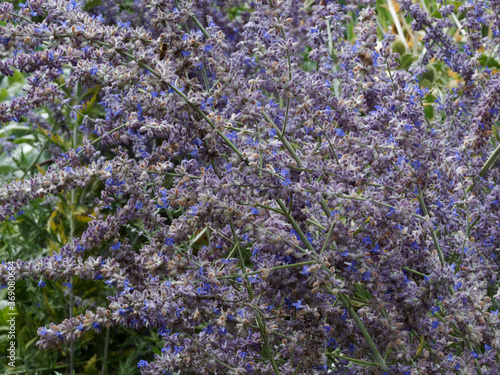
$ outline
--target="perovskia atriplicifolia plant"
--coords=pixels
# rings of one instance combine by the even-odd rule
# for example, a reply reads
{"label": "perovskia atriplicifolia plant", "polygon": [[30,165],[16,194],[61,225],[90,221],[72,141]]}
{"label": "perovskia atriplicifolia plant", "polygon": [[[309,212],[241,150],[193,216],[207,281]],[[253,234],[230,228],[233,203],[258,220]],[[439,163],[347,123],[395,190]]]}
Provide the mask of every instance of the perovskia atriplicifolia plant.
{"label": "perovskia atriplicifolia plant", "polygon": [[[499,374],[498,253],[500,246],[499,85],[500,1],[439,2],[402,0],[388,5],[373,1],[223,1],[141,0],[131,3],[103,0],[96,6],[61,0],[29,0],[18,5],[0,4],[1,72],[6,78],[24,73],[26,88],[0,103],[0,122],[26,124],[47,139],[39,155],[21,175],[16,174],[0,188],[0,220],[26,216],[21,210],[37,200],[67,194],[69,213],[83,190],[95,202],[84,229],[76,236],[73,213],[70,235],[59,249],[32,260],[20,259],[15,263],[16,280],[33,279],[42,288],[50,280],[91,280],[110,286],[107,302],[38,329],[38,348],[69,347],[87,335],[118,327],[157,333],[163,345],[137,363],[142,374],[327,374]],[[5,152],[14,152],[16,144],[4,138],[1,144]],[[140,230],[140,241],[131,241],[126,228]],[[4,285],[9,271],[2,264],[0,274]]]}

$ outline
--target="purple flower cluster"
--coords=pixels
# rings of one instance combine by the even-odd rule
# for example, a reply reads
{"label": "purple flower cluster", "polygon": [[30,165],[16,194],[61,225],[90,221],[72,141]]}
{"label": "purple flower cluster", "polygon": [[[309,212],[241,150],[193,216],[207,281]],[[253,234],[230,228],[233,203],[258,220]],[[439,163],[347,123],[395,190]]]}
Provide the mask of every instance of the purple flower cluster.
{"label": "purple flower cluster", "polygon": [[[111,326],[155,330],[165,343],[160,352],[137,363],[143,375],[193,370],[206,374],[499,374],[500,337],[498,263],[500,244],[500,116],[500,74],[492,68],[500,54],[500,0],[469,0],[459,7],[437,1],[435,12],[409,0],[399,0],[400,10],[413,21],[404,29],[414,37],[413,60],[405,67],[406,45],[378,24],[376,3],[370,0],[345,2],[280,0],[238,1],[136,0],[133,14],[120,10],[113,1],[103,0],[98,10],[83,11],[75,0],[27,0],[17,10],[11,3],[0,3],[1,54],[10,56],[0,61],[0,72],[7,77],[18,71],[29,74],[29,87],[22,96],[0,103],[1,123],[33,118],[39,106],[51,101],[54,108],[69,107],[85,119],[78,131],[81,146],[60,156],[46,173],[0,187],[0,220],[8,219],[32,200],[101,182],[95,213],[81,237],[72,239],[54,256],[15,263],[17,279],[62,280],[68,284],[73,277],[103,281],[111,287],[108,305],[39,330],[38,347],[50,348]],[[83,105],[73,101],[79,87],[95,90],[103,115],[82,116]],[[138,247],[119,234],[121,228],[140,221],[145,241]],[[437,75],[458,76],[454,87],[446,87]],[[1,265],[0,282],[5,285],[9,271]],[[101,253],[96,259],[87,253],[96,248]]]}

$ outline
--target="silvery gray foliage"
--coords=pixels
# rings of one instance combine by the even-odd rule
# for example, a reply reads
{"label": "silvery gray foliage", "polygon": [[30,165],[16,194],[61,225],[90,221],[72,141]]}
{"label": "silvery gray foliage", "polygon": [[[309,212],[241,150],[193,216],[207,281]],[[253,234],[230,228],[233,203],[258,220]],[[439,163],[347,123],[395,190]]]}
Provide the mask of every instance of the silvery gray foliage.
{"label": "silvery gray foliage", "polygon": [[[39,330],[38,347],[48,348],[112,326],[157,330],[165,342],[160,354],[137,363],[143,375],[197,369],[198,373],[273,374],[495,374],[499,373],[498,252],[500,245],[500,176],[492,136],[500,104],[499,74],[479,64],[480,49],[496,59],[500,40],[499,1],[469,1],[458,9],[439,2],[439,17],[409,0],[400,0],[400,10],[413,20],[411,28],[422,33],[425,50],[408,69],[398,69],[400,56],[390,47],[396,36],[387,33],[381,39],[373,1],[315,2],[307,10],[301,1],[202,1],[141,0],[134,3],[134,13],[121,12],[114,1],[102,1],[100,13],[84,12],[75,0],[28,0],[18,8],[8,3],[0,4],[2,52],[10,56],[0,62],[1,74],[10,75],[16,70],[30,74],[30,89],[22,96],[0,104],[0,120],[5,123],[35,116],[37,107],[51,101],[55,108],[66,105],[68,94],[54,82],[67,68],[66,88],[101,86],[99,101],[106,115],[85,122],[81,147],[57,158],[55,167],[30,179],[14,182],[0,188],[0,219],[7,219],[35,198],[83,187],[99,178],[104,184],[95,214],[81,238],[74,238],[56,255],[33,261],[16,261],[17,280],[32,278],[40,281],[75,277],[104,281],[114,289],[107,305]],[[458,87],[443,92],[433,104],[436,115],[430,119],[423,110],[428,90],[420,84],[430,61],[442,61],[463,78]],[[140,219],[149,241],[143,248],[133,248],[119,229]],[[445,30],[454,26],[453,14],[465,14],[461,22],[470,43],[459,45]],[[211,234],[207,245],[197,250],[191,240],[202,231]],[[346,26],[355,17],[355,44],[345,39]],[[111,246],[95,259],[85,253],[107,242]],[[492,35],[481,37],[481,27],[488,23]],[[166,177],[174,175],[175,184],[166,188]],[[4,282],[8,273],[3,265],[0,274]]]}

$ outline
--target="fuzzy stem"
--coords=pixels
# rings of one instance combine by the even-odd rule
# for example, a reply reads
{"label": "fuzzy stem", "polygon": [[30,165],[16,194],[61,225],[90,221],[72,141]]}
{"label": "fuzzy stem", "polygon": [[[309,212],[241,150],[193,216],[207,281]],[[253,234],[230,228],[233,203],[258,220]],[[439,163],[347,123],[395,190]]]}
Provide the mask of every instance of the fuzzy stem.
{"label": "fuzzy stem", "polygon": [[[265,321],[261,315],[257,314],[255,317],[257,321],[258,325],[260,329],[265,350],[267,353],[272,366],[274,371],[275,371],[275,375],[280,375],[279,368],[275,360],[273,351],[269,343],[267,334],[266,329]],[[230,222],[230,225],[234,241],[236,244],[238,253],[240,260],[240,268],[244,271],[244,261],[243,256],[237,235],[232,222]],[[247,276],[245,276],[246,282],[246,288],[250,297],[253,302],[254,296],[252,289],[251,284]]]}
{"label": "fuzzy stem", "polygon": [[101,371],[101,375],[105,375],[107,372],[107,361],[109,344],[110,336],[110,327],[108,326],[106,331],[105,342],[104,352],[103,359],[102,367]]}
{"label": "fuzzy stem", "polygon": [[[438,238],[434,229],[430,229],[431,235],[438,254],[441,265],[442,266],[444,266],[446,262],[445,261],[443,253],[441,247],[440,247]],[[428,217],[428,211],[426,206],[421,192],[419,191],[417,198],[424,214],[424,215]]]}
{"label": "fuzzy stem", "polygon": [[[272,271],[282,269],[295,267],[300,266],[313,264],[317,264],[317,261],[306,261],[304,262],[296,263],[278,266],[270,268],[269,271]],[[217,277],[217,279],[233,278],[250,276],[252,275],[261,274],[261,271],[251,271],[253,272],[249,272],[237,274],[233,274],[221,276]]]}
{"label": "fuzzy stem", "polygon": [[347,296],[340,292],[338,294],[339,298],[344,305],[348,311],[350,316],[355,322],[358,327],[367,341],[378,363],[382,368],[385,372],[389,371],[384,359],[378,350],[373,340],[364,325],[355,311],[352,306]]}

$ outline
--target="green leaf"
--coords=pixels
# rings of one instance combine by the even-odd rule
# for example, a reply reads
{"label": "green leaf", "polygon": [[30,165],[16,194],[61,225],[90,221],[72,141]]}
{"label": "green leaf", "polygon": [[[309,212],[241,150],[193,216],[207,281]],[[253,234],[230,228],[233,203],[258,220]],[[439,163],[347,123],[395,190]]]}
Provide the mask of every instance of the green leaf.
{"label": "green leaf", "polygon": [[227,14],[230,20],[234,20],[236,18],[241,16],[244,12],[248,12],[252,11],[250,7],[246,4],[242,6],[237,6],[227,9]]}
{"label": "green leaf", "polygon": [[7,89],[0,89],[0,101],[2,101],[7,98],[9,94]]}
{"label": "green leaf", "polygon": [[12,158],[26,168],[30,165],[31,162],[35,159],[37,152],[35,148],[28,144],[24,143],[22,143],[16,148],[11,152]]}
{"label": "green leaf", "polygon": [[377,0],[376,5],[377,15],[379,19],[380,23],[384,28],[389,30],[391,29],[393,20],[390,12],[387,7],[385,0]]}
{"label": "green leaf", "polygon": [[24,81],[24,77],[22,73],[18,71],[14,71],[14,72],[13,76],[9,77],[8,78],[9,85],[11,85],[14,83],[23,83]]}
{"label": "green leaf", "polygon": [[4,153],[0,155],[0,175],[4,176],[17,170],[17,169],[14,164],[11,157],[6,153]]}
{"label": "green leaf", "polygon": [[434,109],[432,105],[427,105],[429,106],[424,106],[424,112],[427,118],[431,121],[434,116]]}
{"label": "green leaf", "polygon": [[153,352],[154,353],[158,355],[159,356],[163,355],[162,354],[161,351],[157,348],[156,347],[152,347],[151,349]]}
{"label": "green leaf", "polygon": [[435,103],[436,98],[433,94],[429,94],[425,97],[424,102],[427,103]]}
{"label": "green leaf", "polygon": [[431,16],[436,18],[438,19],[442,19],[442,16],[440,12],[438,11],[440,10],[435,10],[432,14]]}
{"label": "green leaf", "polygon": [[398,69],[402,70],[406,70],[410,67],[412,63],[418,59],[419,58],[415,57],[410,54],[406,54],[406,55],[401,56],[398,60],[400,64],[398,68]]}
{"label": "green leaf", "polygon": [[32,143],[36,142],[36,139],[34,135],[32,134],[28,134],[28,135],[20,137],[16,137],[14,141],[14,143],[18,144],[25,143]]}
{"label": "green leaf", "polygon": [[31,132],[30,128],[26,126],[18,124],[18,123],[13,122],[8,125],[4,126],[1,128],[0,129],[0,134],[4,135],[3,136],[7,135],[7,132],[20,131],[27,132]]}
{"label": "green leaf", "polygon": [[97,362],[97,354],[94,354],[94,356],[90,358],[84,366],[84,370],[83,371],[85,375],[89,374],[96,374],[97,372],[97,366],[96,368]]}
{"label": "green leaf", "polygon": [[492,131],[496,139],[496,140],[500,141],[500,133],[499,135],[500,122],[495,122],[492,127]]}
{"label": "green leaf", "polygon": [[86,10],[90,10],[90,9],[101,5],[101,0],[90,0],[84,3],[86,4],[83,6],[83,10],[88,11]]}
{"label": "green leaf", "polygon": [[478,59],[478,60],[483,67],[496,68],[500,68],[500,65],[494,58],[486,56],[487,55],[482,54]]}
{"label": "green leaf", "polygon": [[[87,101],[82,104],[82,108],[80,112],[84,115],[88,115],[92,110],[96,101],[98,95],[100,91],[100,86],[97,86],[87,91],[86,95],[88,95],[89,94],[93,96]],[[81,115],[78,115],[78,120],[79,118],[80,124],[83,119]]]}

